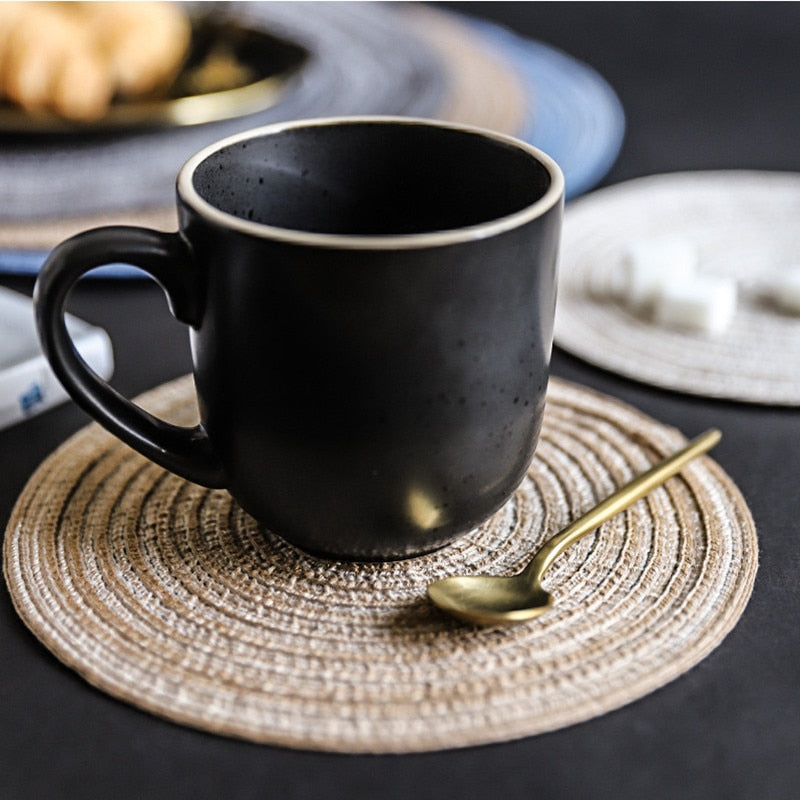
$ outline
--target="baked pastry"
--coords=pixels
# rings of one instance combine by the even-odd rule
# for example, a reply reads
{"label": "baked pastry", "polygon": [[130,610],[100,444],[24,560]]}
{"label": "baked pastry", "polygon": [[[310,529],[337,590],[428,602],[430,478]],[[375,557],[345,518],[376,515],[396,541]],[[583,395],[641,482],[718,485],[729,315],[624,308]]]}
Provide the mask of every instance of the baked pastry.
{"label": "baked pastry", "polygon": [[178,4],[159,2],[0,2],[0,96],[30,111],[51,111],[69,119],[89,121],[102,117],[115,96],[134,97],[149,93],[169,83],[180,68],[188,50],[191,33],[189,19]]}

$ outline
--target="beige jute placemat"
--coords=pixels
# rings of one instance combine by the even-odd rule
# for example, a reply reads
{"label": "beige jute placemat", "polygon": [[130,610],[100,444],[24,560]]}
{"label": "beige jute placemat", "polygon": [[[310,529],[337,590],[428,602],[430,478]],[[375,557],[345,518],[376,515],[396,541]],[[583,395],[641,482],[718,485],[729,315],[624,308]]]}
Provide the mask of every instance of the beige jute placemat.
{"label": "beige jute placemat", "polygon": [[[752,590],[757,564],[757,538],[748,508],[731,479],[707,456],[566,552],[548,573],[547,584],[556,597],[555,608],[537,620],[509,627],[481,628],[456,622],[429,605],[425,589],[430,581],[457,573],[516,572],[536,546],[612,490],[686,442],[678,432],[611,398],[553,379],[541,441],[528,475],[511,500],[485,524],[439,552],[390,563],[343,563],[312,558],[259,527],[221,491],[206,490],[171,475],[149,463],[93,424],[76,434],[42,464],[20,496],[5,534],[4,561],[6,580],[17,611],[32,631],[56,656],[98,688],[155,714],[201,729],[269,744],[344,752],[413,752],[510,740],[566,726],[618,708],[675,679],[716,648],[741,616]],[[141,399],[147,408],[181,422],[195,417],[191,378],[161,386]]]}
{"label": "beige jute placemat", "polygon": [[[749,402],[790,406],[800,406],[800,316],[781,312],[768,297],[777,274],[800,263],[800,173],[737,170],[670,173],[635,179],[593,192],[567,206],[560,263],[559,299],[555,332],[556,344],[589,362],[638,381],[691,394]],[[729,328],[719,336],[711,336],[656,324],[646,316],[632,311],[614,296],[626,244],[635,239],[676,237],[696,247],[701,272],[735,278],[738,288],[737,312]]]}

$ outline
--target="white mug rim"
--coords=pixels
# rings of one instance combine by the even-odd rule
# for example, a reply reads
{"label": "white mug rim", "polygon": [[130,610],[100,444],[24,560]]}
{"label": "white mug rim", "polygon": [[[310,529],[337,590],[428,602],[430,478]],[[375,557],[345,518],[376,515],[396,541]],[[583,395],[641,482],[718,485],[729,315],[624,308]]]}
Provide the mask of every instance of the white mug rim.
{"label": "white mug rim", "polygon": [[[488,238],[513,230],[541,216],[564,200],[564,176],[556,161],[542,150],[510,135],[471,125],[425,118],[377,115],[328,117],[280,122],[248,130],[223,138],[201,149],[187,160],[178,173],[177,182],[178,195],[188,206],[203,217],[222,227],[256,237],[300,245],[360,250],[412,249],[450,245]],[[220,209],[201,196],[193,184],[194,172],[205,160],[221,149],[235,144],[292,129],[338,125],[336,124],[374,124],[420,125],[466,132],[509,145],[529,155],[546,169],[550,177],[550,185],[541,197],[513,213],[479,223],[451,229],[403,234],[340,234],[315,232],[277,226],[246,219]]]}

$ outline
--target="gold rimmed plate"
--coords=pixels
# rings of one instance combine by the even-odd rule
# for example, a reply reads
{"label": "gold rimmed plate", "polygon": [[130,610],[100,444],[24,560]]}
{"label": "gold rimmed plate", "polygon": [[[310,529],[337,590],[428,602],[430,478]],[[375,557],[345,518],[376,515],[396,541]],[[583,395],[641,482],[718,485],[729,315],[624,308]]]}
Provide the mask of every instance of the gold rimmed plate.
{"label": "gold rimmed plate", "polygon": [[98,120],[86,123],[69,120],[47,112],[32,113],[9,103],[0,102],[0,133],[48,134],[81,133],[117,130],[195,125],[239,117],[265,110],[279,101],[289,80],[305,63],[310,53],[302,46],[276,36],[223,19],[201,18],[193,20],[191,46],[184,65],[171,85],[156,95],[129,100],[120,98],[112,103],[107,114]]}

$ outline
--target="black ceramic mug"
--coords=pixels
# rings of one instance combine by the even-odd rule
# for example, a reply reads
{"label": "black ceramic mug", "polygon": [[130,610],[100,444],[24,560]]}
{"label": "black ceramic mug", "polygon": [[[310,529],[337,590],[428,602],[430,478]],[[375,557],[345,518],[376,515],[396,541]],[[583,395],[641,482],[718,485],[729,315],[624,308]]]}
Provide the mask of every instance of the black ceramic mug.
{"label": "black ceramic mug", "polygon": [[[207,487],[225,488],[262,524],[309,552],[351,559],[397,558],[435,549],[484,521],[508,499],[529,468],[542,420],[552,340],[558,244],[563,205],[563,176],[552,158],[510,137],[464,126],[404,118],[365,117],[292,122],[249,131],[207,147],[186,162],[177,179],[180,231],[171,234],[136,227],[106,227],[79,234],[56,247],[43,267],[36,286],[37,319],[44,350],[57,375],[76,402],[117,437],[168,470]],[[85,271],[115,261],[134,264],[149,272],[164,288],[174,315],[189,326],[201,424],[189,430],[151,417],[115,391],[81,361],[64,327],[64,308],[71,286]]]}

